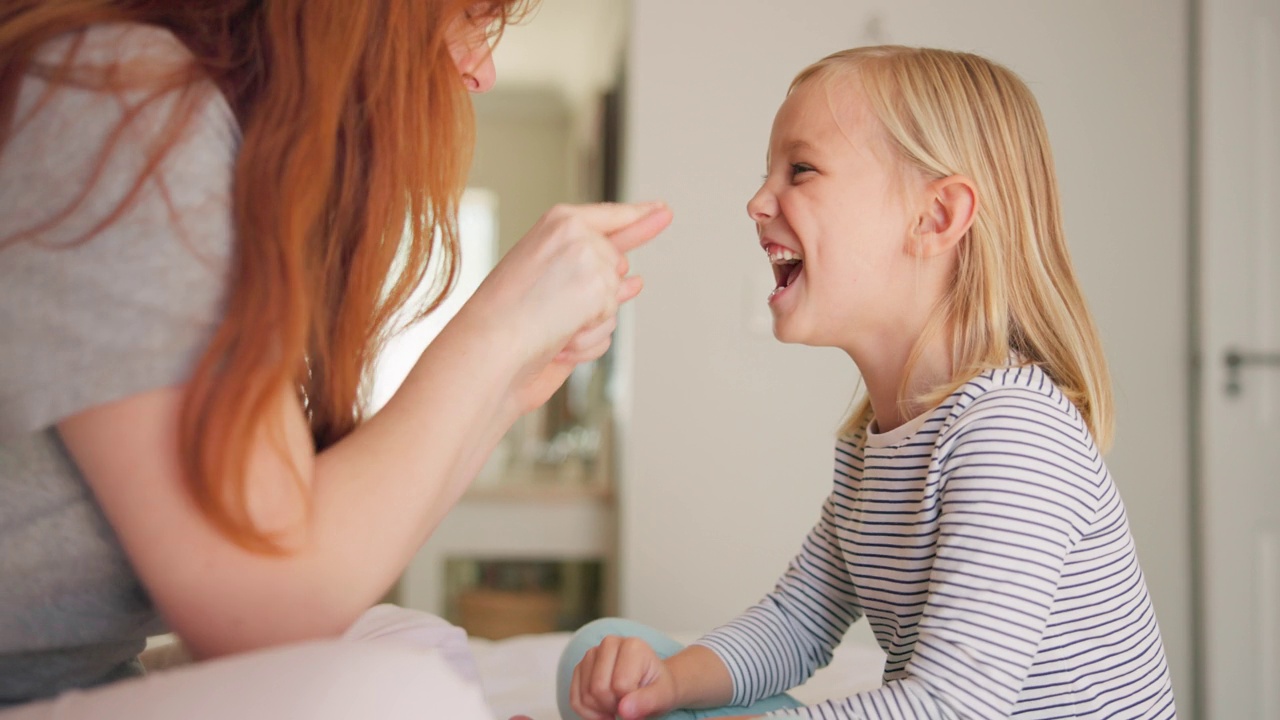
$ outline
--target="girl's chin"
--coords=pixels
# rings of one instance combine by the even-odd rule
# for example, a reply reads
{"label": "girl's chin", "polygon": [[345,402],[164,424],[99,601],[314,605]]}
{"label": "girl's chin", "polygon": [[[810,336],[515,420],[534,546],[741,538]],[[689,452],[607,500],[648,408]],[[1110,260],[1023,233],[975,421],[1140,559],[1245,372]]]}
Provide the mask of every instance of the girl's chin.
{"label": "girl's chin", "polygon": [[775,314],[773,325],[773,336],[781,343],[807,346],[812,347],[828,347],[844,349],[845,345],[828,336],[821,335],[814,332],[814,328],[806,328],[797,323],[793,317],[779,317]]}
{"label": "girl's chin", "polygon": [[803,331],[801,333],[792,318],[786,317],[779,317],[778,313],[775,313],[773,323],[773,336],[780,342],[788,344],[806,344]]}

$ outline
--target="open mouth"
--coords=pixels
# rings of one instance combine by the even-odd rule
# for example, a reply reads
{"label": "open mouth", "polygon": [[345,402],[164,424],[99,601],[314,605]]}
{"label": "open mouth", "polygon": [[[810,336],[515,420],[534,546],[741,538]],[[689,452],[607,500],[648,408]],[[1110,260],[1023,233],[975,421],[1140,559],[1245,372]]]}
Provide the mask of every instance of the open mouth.
{"label": "open mouth", "polygon": [[789,287],[799,278],[803,269],[803,257],[797,252],[772,244],[767,250],[770,262],[775,276],[776,285],[773,295],[777,294]]}

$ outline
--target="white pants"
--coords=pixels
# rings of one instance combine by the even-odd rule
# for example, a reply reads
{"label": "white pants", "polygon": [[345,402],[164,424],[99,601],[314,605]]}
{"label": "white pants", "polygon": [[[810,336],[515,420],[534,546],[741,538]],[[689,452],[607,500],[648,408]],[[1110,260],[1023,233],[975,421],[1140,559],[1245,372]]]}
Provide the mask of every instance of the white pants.
{"label": "white pants", "polygon": [[432,615],[381,604],[362,615],[342,638],[278,647],[149,673],[143,677],[85,691],[71,691],[48,700],[0,712],[0,720],[223,720],[255,720],[424,719],[493,720],[482,697],[478,677],[463,632]]}

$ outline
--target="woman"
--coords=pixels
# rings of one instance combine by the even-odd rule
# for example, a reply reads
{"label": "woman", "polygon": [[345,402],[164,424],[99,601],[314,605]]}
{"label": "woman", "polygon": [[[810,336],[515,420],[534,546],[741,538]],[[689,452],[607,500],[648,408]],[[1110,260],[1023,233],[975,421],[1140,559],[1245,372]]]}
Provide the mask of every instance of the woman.
{"label": "woman", "polygon": [[[0,718],[146,716],[172,708],[186,717],[418,716],[454,696],[459,717],[476,700],[425,647],[444,631],[430,618],[370,607],[387,591],[517,417],[543,403],[577,363],[600,357],[609,345],[617,307],[640,291],[639,278],[627,277],[626,253],[663,230],[671,214],[658,204],[554,208],[519,242],[429,348],[383,411],[365,420],[360,393],[391,319],[418,284],[434,282],[428,313],[452,283],[457,263],[456,210],[474,136],[468,92],[484,92],[495,80],[489,44],[526,4],[451,0],[200,0],[21,0],[0,11],[0,541],[0,707]],[[198,660],[234,657],[123,683],[141,671],[136,657],[162,618]]]}

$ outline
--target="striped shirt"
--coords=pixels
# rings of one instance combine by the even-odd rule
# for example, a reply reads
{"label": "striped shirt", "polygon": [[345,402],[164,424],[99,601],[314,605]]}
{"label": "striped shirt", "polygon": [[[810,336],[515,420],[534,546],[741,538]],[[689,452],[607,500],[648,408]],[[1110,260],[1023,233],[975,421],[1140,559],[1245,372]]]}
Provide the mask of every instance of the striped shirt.
{"label": "striped shirt", "polygon": [[816,525],[774,590],[746,613],[698,641],[723,659],[734,681],[733,705],[744,705],[797,686],[826,664],[851,623],[865,615],[887,657],[881,688],[806,707],[799,713],[821,718],[1175,718],[1174,700],[1161,638],[1119,494],[1078,410],[1037,366],[991,370],[968,382],[932,411],[889,433],[860,431],[837,441],[833,488]]}

